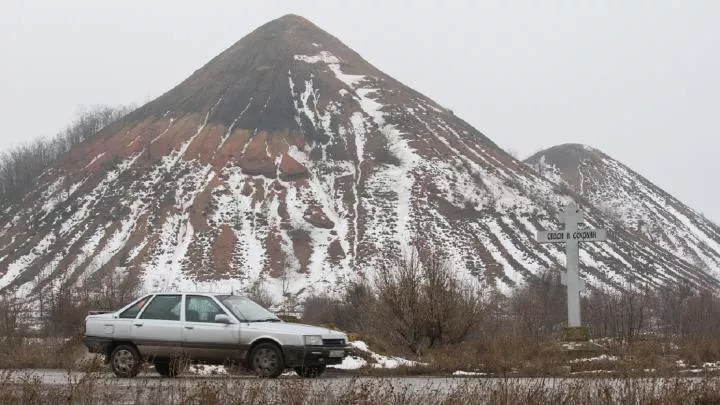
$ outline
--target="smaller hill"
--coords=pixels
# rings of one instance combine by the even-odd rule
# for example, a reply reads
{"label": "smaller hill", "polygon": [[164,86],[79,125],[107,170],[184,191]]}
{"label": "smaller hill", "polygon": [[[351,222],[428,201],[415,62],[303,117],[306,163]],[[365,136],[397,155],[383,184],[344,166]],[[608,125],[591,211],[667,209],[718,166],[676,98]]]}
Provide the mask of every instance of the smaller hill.
{"label": "smaller hill", "polygon": [[526,159],[525,163],[532,167],[546,178],[558,184],[565,184],[590,201],[607,215],[619,220],[629,229],[642,236],[679,257],[714,275],[720,275],[720,227],[680,201],[638,173],[599,150],[586,145],[574,144],[563,144],[541,151]]}

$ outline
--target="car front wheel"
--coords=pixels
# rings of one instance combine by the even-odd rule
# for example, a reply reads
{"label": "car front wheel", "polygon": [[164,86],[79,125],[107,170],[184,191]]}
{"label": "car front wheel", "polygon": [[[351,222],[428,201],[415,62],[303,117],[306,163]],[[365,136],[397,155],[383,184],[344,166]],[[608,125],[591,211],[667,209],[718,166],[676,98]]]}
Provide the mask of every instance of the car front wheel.
{"label": "car front wheel", "polygon": [[254,348],[250,356],[250,367],[255,374],[264,378],[275,378],[279,376],[284,369],[284,363],[281,351],[277,345],[270,343],[262,343]]}
{"label": "car front wheel", "polygon": [[137,349],[129,345],[119,345],[111,352],[110,361],[111,368],[115,375],[122,378],[128,378],[135,377],[139,372],[141,364],[141,359]]}

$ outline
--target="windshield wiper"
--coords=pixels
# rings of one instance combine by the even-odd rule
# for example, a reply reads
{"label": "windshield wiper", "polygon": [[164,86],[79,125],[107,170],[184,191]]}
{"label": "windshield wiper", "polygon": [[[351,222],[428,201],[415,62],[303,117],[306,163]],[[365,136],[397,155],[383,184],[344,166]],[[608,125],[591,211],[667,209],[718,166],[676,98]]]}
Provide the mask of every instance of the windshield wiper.
{"label": "windshield wiper", "polygon": [[266,318],[264,319],[252,320],[248,322],[281,322],[282,320],[278,318]]}

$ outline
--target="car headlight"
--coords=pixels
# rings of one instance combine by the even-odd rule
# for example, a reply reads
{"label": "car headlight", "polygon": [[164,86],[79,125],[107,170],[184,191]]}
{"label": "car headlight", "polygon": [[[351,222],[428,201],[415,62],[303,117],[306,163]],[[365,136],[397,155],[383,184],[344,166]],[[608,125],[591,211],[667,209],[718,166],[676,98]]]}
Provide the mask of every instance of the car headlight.
{"label": "car headlight", "polygon": [[322,346],[323,344],[322,337],[319,335],[304,335],[304,344],[307,346]]}

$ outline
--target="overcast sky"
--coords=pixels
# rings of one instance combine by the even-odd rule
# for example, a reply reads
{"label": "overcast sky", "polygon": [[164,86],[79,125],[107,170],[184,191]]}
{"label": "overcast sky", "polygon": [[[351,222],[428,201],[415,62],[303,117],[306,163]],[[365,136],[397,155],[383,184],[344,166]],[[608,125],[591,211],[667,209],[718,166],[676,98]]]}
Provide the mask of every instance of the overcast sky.
{"label": "overcast sky", "polygon": [[288,13],[301,14],[346,43],[378,68],[449,108],[506,149],[524,158],[543,147],[569,142],[589,144],[615,157],[715,221],[720,223],[720,192],[715,180],[720,171],[717,153],[719,129],[720,63],[720,1],[710,0],[678,1],[492,1],[478,0],[456,1],[375,1],[247,1],[125,0],[112,2],[93,0],[25,0],[4,3],[0,15],[0,105],[2,124],[0,151],[36,137],[50,136],[69,123],[81,105],[143,103],[169,90],[214,56],[263,23]]}

